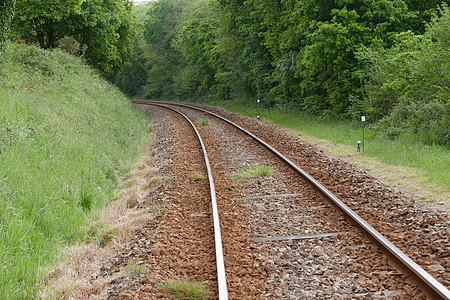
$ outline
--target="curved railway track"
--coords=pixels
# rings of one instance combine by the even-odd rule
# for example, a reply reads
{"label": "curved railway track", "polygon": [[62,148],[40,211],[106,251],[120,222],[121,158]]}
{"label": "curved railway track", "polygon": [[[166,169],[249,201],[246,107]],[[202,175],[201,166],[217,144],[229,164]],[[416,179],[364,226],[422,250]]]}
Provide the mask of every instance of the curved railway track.
{"label": "curved railway track", "polygon": [[[360,228],[364,235],[369,237],[390,259],[396,267],[401,269],[406,275],[405,277],[413,278],[416,283],[429,298],[434,299],[450,299],[450,292],[441,284],[390,242],[327,189],[294,163],[293,161],[284,156],[278,151],[251,133],[221,116],[199,108],[180,104],[168,103],[158,103],[143,101],[135,101],[136,104],[153,105],[176,111],[190,122],[200,141],[201,146],[205,154],[205,161],[207,165],[208,175],[210,179],[211,194],[215,228],[215,244],[217,248],[216,253],[216,257],[218,276],[218,295],[219,299],[227,299],[227,292],[223,259],[221,255],[222,250],[218,212],[218,206],[215,202],[214,184],[212,177],[213,173],[208,163],[209,160],[205,150],[205,146],[198,131],[192,121],[184,114],[167,105],[176,105],[182,109],[189,111],[193,109],[197,110],[197,118],[202,114],[207,114],[237,128],[239,131],[244,133],[272,152],[275,156],[289,166],[291,170],[298,174],[311,185],[320,193],[322,198],[326,198],[336,208],[350,220]],[[262,237],[250,239],[252,243],[264,241],[275,243],[280,240],[283,241],[289,241],[308,238],[331,238],[341,235],[347,235],[347,232],[341,231],[332,233],[304,235],[287,235]],[[301,194],[290,193],[292,194],[283,194],[252,197],[255,199],[268,199],[295,198]],[[242,201],[251,200],[252,196],[240,199]],[[288,227],[296,227],[288,223]],[[281,218],[288,219],[288,215]],[[225,256],[228,252],[225,248]],[[247,203],[250,206],[255,204]],[[212,151],[218,152],[218,149]],[[224,264],[227,265],[227,259]],[[285,212],[289,212],[288,208]]]}

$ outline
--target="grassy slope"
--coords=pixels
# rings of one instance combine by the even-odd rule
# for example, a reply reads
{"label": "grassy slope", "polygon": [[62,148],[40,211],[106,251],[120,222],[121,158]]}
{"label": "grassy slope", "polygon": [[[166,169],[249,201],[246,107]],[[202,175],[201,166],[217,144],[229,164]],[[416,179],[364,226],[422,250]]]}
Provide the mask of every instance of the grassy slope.
{"label": "grassy slope", "polygon": [[147,118],[138,110],[114,87],[100,78],[93,70],[83,64],[81,60],[58,51],[46,51],[30,46],[8,44],[5,53],[0,56],[0,255],[0,299],[15,299],[34,298],[37,290],[36,285],[42,279],[38,271],[51,261],[58,246],[72,243],[84,238],[90,221],[104,204],[114,196],[117,177],[129,170],[148,137],[149,127]]}
{"label": "grassy slope", "polygon": [[[400,166],[405,166],[417,169],[424,175],[428,183],[434,184],[446,190],[450,190],[450,149],[446,147],[437,145],[426,145],[415,137],[411,136],[403,136],[396,140],[389,139],[366,128],[365,133],[365,155],[375,157],[384,162]],[[293,130],[302,133],[337,143],[354,147],[356,152],[356,142],[362,138],[362,127],[342,121],[322,120],[292,110],[276,109],[269,110],[262,108],[261,114],[264,120],[268,121]],[[252,107],[243,106],[239,103],[227,102],[217,103],[223,107],[235,112],[238,112],[251,117],[256,117],[258,113],[256,104]]]}

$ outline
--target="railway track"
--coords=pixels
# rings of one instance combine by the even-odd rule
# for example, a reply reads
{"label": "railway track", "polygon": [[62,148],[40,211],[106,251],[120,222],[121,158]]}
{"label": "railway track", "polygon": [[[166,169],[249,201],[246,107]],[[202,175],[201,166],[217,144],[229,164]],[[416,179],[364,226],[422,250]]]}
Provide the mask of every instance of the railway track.
{"label": "railway track", "polygon": [[[235,299],[325,297],[334,298],[382,296],[396,297],[426,295],[431,299],[449,299],[450,292],[441,284],[363,220],[345,204],[288,158],[250,133],[250,137],[243,137],[242,132],[249,134],[241,127],[230,128],[231,123],[219,115],[187,106],[178,106],[177,110],[182,110],[197,122],[207,114],[217,122],[217,126],[202,127],[197,131],[192,121],[191,124],[199,137],[201,131],[214,162],[212,168],[207,167],[208,177],[212,179],[214,173],[219,182],[218,195],[219,204],[213,204],[213,211],[220,209],[224,240],[225,269],[221,255],[221,237],[216,228],[215,245],[219,247],[216,258],[219,281],[217,295],[221,299],[228,299],[224,270],[229,274],[230,297]],[[272,166],[275,174],[269,178],[243,180],[246,188],[242,188],[242,182],[229,180],[237,167],[251,167],[262,163]],[[168,104],[143,102],[139,101],[135,104],[164,106],[166,110]],[[232,142],[224,137],[230,132],[239,137]],[[214,203],[214,183],[212,183],[211,197]],[[325,220],[315,221],[321,215],[327,215]],[[402,270],[402,274],[397,272],[392,265]],[[217,214],[213,219],[215,224],[219,221]],[[356,266],[352,266],[351,261],[357,261]],[[360,231],[355,233],[354,227],[358,227]],[[237,234],[243,234],[243,238],[237,238]],[[201,147],[205,149],[204,143],[200,141]],[[344,267],[350,271],[345,275]],[[319,268],[324,263],[327,268]],[[301,264],[302,258],[307,264]],[[210,161],[206,155],[205,162]],[[355,259],[356,254],[362,255]]]}

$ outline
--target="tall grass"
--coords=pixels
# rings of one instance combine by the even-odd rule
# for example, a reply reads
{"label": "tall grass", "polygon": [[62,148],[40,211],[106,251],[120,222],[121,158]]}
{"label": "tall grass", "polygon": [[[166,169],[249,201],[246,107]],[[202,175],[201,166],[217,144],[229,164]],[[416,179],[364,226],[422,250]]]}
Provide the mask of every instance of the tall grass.
{"label": "tall grass", "polygon": [[117,176],[128,171],[148,136],[149,128],[148,119],[111,85],[100,78],[95,71],[84,65],[81,60],[59,51],[45,51],[32,46],[7,44],[5,53],[0,58],[0,257],[0,299],[34,299],[42,279],[41,268],[53,262],[56,247],[76,242],[85,235],[84,230],[95,215],[115,193]]}
{"label": "tall grass", "polygon": [[[395,139],[389,138],[381,132],[371,130],[370,126],[365,128],[365,148],[364,155],[374,157],[384,162],[400,166],[408,166],[416,169],[423,173],[429,182],[446,189],[450,189],[450,149],[444,146],[426,144],[420,137],[409,134],[402,135]],[[311,136],[341,144],[355,147],[356,150],[357,141],[362,139],[362,123],[354,123],[347,121],[321,119],[290,108],[261,108],[262,119]],[[238,112],[254,118],[258,115],[256,101],[254,106],[243,105],[235,102],[222,102],[217,104],[231,111]]]}

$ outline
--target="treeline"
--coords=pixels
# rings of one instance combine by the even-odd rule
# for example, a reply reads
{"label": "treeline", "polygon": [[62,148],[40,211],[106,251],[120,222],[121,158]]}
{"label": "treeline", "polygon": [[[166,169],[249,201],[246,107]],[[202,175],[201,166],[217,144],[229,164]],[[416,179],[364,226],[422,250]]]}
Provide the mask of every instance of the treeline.
{"label": "treeline", "polygon": [[132,0],[64,0],[56,2],[52,0],[2,0],[0,7],[1,16],[0,21],[0,44],[4,41],[9,31],[9,39],[16,42],[36,45],[46,49],[58,47],[74,55],[83,56],[86,61],[101,71],[106,78],[114,80],[120,69],[127,63],[132,51],[132,44],[136,30],[135,18],[131,10],[133,5]]}
{"label": "treeline", "polygon": [[152,99],[239,99],[243,101],[263,100],[266,105],[290,105],[306,112],[325,117],[358,118],[363,115],[392,136],[407,131],[422,135],[428,142],[449,144],[449,85],[449,10],[446,6],[450,1],[384,0],[330,0],[324,1],[288,0],[160,0],[138,8],[149,10],[140,23],[131,64],[120,72],[118,85],[130,96]]}

